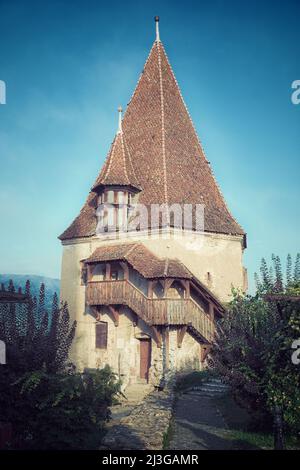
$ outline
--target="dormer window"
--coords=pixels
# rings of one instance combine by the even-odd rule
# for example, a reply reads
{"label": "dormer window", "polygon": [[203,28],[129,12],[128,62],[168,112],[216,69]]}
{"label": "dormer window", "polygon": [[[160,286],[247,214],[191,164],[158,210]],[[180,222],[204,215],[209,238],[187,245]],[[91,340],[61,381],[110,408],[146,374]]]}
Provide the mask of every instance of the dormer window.
{"label": "dormer window", "polygon": [[119,122],[118,131],[113,142],[105,165],[92,189],[98,195],[97,204],[97,210],[96,214],[98,219],[97,230],[97,234],[106,231],[127,231],[128,220],[130,211],[132,196],[140,191],[141,188],[136,177],[128,147],[122,128],[122,109],[119,107]]}
{"label": "dormer window", "polygon": [[98,197],[98,206],[97,213],[99,230],[104,231],[126,231],[127,229],[128,217],[130,212],[132,196],[129,190],[125,190],[117,188],[104,189]]}

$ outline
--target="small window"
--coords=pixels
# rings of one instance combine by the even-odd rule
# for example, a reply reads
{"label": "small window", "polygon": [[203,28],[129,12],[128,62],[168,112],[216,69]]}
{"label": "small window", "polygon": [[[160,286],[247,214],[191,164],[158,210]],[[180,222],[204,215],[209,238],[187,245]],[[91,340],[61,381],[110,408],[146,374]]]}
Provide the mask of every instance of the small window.
{"label": "small window", "polygon": [[115,195],[114,191],[110,190],[106,192],[107,196],[107,202],[111,204],[113,204],[115,201]]}
{"label": "small window", "polygon": [[126,195],[127,194],[122,191],[118,191],[117,196],[117,203],[120,204],[125,204],[126,202],[126,198],[125,200]]}
{"label": "small window", "polygon": [[118,270],[113,270],[111,273],[111,280],[118,280],[119,276]]}
{"label": "small window", "polygon": [[98,322],[100,323],[96,323],[96,348],[101,349],[107,349],[107,342],[108,330],[108,326],[107,322]]}
{"label": "small window", "polygon": [[116,224],[116,211],[114,206],[110,206],[106,208],[107,218],[107,225],[110,227],[114,227]]}

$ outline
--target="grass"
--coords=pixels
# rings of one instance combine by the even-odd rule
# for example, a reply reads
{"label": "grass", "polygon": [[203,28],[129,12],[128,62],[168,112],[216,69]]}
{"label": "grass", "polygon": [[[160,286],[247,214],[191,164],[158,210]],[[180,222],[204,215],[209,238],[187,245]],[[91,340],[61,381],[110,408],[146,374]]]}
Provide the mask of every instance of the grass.
{"label": "grass", "polygon": [[169,449],[170,442],[174,434],[174,430],[175,422],[174,417],[172,417],[169,423],[169,425],[167,431],[164,433],[163,438],[163,447],[162,445],[163,450],[168,449]]}
{"label": "grass", "polygon": [[[214,399],[216,405],[223,417],[228,428],[225,438],[231,440],[233,449],[249,450],[253,449],[264,450],[271,450],[274,448],[273,443],[273,436],[272,432],[257,432],[253,430],[253,421],[248,412],[237,404],[229,392],[223,396]],[[286,448],[291,450],[300,449],[299,443],[295,437],[287,436],[286,439]]]}

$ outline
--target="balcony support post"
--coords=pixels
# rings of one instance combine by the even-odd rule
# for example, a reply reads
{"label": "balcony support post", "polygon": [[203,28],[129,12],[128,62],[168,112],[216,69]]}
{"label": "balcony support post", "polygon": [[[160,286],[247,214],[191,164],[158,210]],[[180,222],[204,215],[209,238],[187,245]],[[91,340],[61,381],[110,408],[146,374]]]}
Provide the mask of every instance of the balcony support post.
{"label": "balcony support post", "polygon": [[114,323],[116,327],[119,326],[119,312],[111,305],[108,306],[108,307],[113,318]]}
{"label": "balcony support post", "polygon": [[148,281],[148,297],[152,299],[153,297],[153,292],[154,282],[155,281],[152,280]]}
{"label": "balcony support post", "polygon": [[132,313],[132,323],[134,327],[136,327],[138,323],[138,315],[133,312]]}
{"label": "balcony support post", "polygon": [[169,328],[167,325],[164,330],[165,350],[165,365],[167,372],[169,369]]}
{"label": "balcony support post", "polygon": [[111,278],[111,267],[110,263],[106,263],[106,267],[105,280],[110,280]]}
{"label": "balcony support post", "polygon": [[91,308],[92,315],[93,315],[96,321],[100,321],[101,317],[98,307],[94,306],[89,307]]}
{"label": "balcony support post", "polygon": [[174,279],[165,279],[164,282],[164,297],[167,297],[167,292],[169,288],[170,288],[173,283]]}
{"label": "balcony support post", "polygon": [[181,348],[184,337],[187,330],[187,325],[182,325],[177,331],[177,344],[178,348]]}
{"label": "balcony support post", "polygon": [[152,330],[154,335],[154,339],[156,343],[158,348],[161,348],[162,346],[162,337],[161,333],[156,326],[152,326]]}
{"label": "balcony support post", "polygon": [[200,344],[200,358],[202,365],[205,361],[205,360],[207,357],[211,348],[211,345],[209,344]]}
{"label": "balcony support post", "polygon": [[127,280],[129,279],[129,269],[127,263],[123,262],[120,262],[120,264],[124,272],[124,279]]}
{"label": "balcony support post", "polygon": [[93,265],[89,264],[87,264],[87,280],[88,282],[91,281],[93,273],[94,267]]}
{"label": "balcony support post", "polygon": [[210,302],[209,305],[209,314],[211,321],[215,322],[214,321],[214,306],[212,302]]}

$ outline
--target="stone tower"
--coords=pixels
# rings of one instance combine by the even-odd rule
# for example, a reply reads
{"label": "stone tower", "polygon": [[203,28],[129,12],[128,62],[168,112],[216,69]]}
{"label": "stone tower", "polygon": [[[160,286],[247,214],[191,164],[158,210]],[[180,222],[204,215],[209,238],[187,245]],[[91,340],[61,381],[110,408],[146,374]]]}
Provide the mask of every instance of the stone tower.
{"label": "stone tower", "polygon": [[[142,380],[158,383],[168,372],[186,367],[202,367],[212,339],[215,321],[224,313],[223,303],[230,299],[232,286],[246,290],[247,279],[241,259],[247,241],[244,231],[232,216],[217,184],[194,127],[159,35],[158,20],[156,16],[156,38],[123,118],[119,108],[119,127],[105,162],[78,216],[60,237],[63,247],[61,298],[68,303],[71,316],[79,323],[71,357],[80,368],[101,366],[109,362],[125,383]],[[197,214],[202,214],[200,226]]]}

